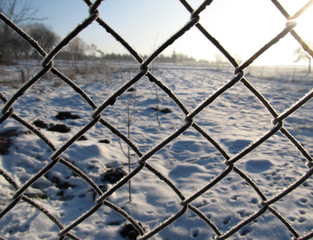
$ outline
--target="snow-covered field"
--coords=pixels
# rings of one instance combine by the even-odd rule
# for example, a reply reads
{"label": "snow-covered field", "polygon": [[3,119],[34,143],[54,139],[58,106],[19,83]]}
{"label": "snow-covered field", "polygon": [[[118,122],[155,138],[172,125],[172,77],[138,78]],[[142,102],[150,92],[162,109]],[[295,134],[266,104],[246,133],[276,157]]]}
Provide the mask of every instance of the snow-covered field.
{"label": "snow-covered field", "polygon": [[[144,155],[185,123],[185,116],[169,97],[144,77],[102,113],[102,118],[130,138]],[[272,129],[272,116],[246,87],[240,82],[219,97],[195,117],[194,121],[222,147],[231,158]],[[37,123],[40,130],[52,143],[58,149],[89,122],[94,111],[79,95],[66,84],[61,84],[53,78],[44,78],[29,89],[14,105],[14,113],[31,124]],[[172,181],[187,198],[205,186],[227,168],[224,156],[191,126],[183,133],[146,161]],[[309,171],[305,159],[282,133],[278,132],[263,144],[234,164],[254,181],[269,200]],[[72,144],[61,156],[79,168],[104,190],[112,188],[120,178],[128,172],[128,147],[108,129],[98,122],[78,141]],[[180,199],[167,184],[144,167],[131,181],[131,202],[129,202],[129,185],[125,184],[107,199],[131,215],[148,232],[182,209]],[[66,226],[94,206],[97,196],[89,185],[62,164],[57,164],[52,170],[38,180],[26,191],[26,195],[48,210]],[[261,197],[233,170],[221,181],[193,201],[192,204],[214,223],[222,234],[262,208]],[[20,187],[51,161],[52,150],[39,138],[10,117],[0,127],[0,139],[5,147],[1,148],[0,165]],[[233,78],[232,70],[176,65],[155,65],[151,70],[152,74],[169,87],[190,112],[216,91]],[[7,239],[58,239],[59,229],[47,216],[25,202],[21,201],[0,220],[0,237]],[[247,80],[261,92],[277,111],[281,113],[309,91],[313,86],[312,75],[305,77],[305,72],[292,76],[292,71],[287,74],[275,73],[269,78],[247,73]],[[272,205],[301,236],[313,229],[313,182],[311,178],[291,193]],[[121,234],[122,227],[129,222],[105,205],[70,232],[83,240],[124,239]],[[119,70],[92,80],[82,76],[77,83],[99,107],[116,90],[138,73],[136,68],[120,66]],[[191,210],[187,210],[178,220],[152,237],[152,239],[213,239],[216,233]],[[228,239],[292,239],[291,233],[269,210],[234,234]],[[313,137],[312,103],[311,101],[284,121],[285,128],[312,154],[313,150]],[[1,176],[0,209],[4,209],[13,200],[14,188]],[[8,99],[18,90],[14,87],[2,85],[0,91]],[[131,170],[138,166],[138,156],[130,149]],[[60,124],[66,125],[68,131],[61,133],[50,129]],[[71,114],[58,120],[57,115],[65,111]]]}

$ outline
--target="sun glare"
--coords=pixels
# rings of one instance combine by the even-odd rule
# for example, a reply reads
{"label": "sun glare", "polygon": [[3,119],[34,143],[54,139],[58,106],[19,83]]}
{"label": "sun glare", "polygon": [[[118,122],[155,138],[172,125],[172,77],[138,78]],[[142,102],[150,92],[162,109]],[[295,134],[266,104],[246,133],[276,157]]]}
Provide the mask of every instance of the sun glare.
{"label": "sun glare", "polygon": [[313,5],[301,16],[300,16],[297,22],[298,24],[296,28],[299,33],[304,36],[305,39],[303,40],[311,42],[313,41],[313,30],[312,26],[313,22]]}
{"label": "sun glare", "polygon": [[[274,3],[257,0],[258,1],[240,0],[235,1],[227,0],[221,0],[219,1],[213,1],[206,11],[202,14],[200,22],[225,48],[233,56],[239,61],[244,61],[251,57],[254,53],[271,40],[285,28],[287,20],[275,6]],[[293,64],[295,59],[294,54],[295,50],[300,46],[298,42],[289,34],[284,38],[266,52],[255,63],[268,65]],[[313,22],[313,3],[308,9],[296,19],[297,25],[295,29],[299,36],[308,44],[312,46],[313,36],[312,24]],[[308,3],[308,0],[281,0],[280,3],[283,6],[290,16],[294,15]],[[215,53],[209,56],[214,59]]]}

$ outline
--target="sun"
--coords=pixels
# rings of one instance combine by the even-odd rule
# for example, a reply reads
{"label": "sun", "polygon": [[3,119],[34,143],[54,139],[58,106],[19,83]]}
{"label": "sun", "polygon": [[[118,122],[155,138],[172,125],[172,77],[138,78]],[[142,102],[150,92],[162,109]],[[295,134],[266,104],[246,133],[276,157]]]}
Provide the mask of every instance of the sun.
{"label": "sun", "polygon": [[[284,29],[288,20],[283,15],[271,1],[267,1],[257,0],[253,1],[247,0],[239,0],[235,1],[229,0],[212,1],[212,3],[204,12],[200,14],[200,23],[238,62],[247,60],[255,53]],[[178,52],[184,51],[198,59],[208,59],[214,62],[216,54],[222,54],[194,27],[190,32],[180,39],[176,41],[175,47]],[[254,64],[269,65],[292,65],[294,60],[294,51],[301,45],[289,34],[278,43],[274,45],[257,60]],[[309,44],[313,40],[312,27],[313,19],[313,0],[279,0],[280,4],[291,17],[304,7],[308,2],[312,3],[310,7],[296,19],[297,24],[295,30],[302,39]]]}

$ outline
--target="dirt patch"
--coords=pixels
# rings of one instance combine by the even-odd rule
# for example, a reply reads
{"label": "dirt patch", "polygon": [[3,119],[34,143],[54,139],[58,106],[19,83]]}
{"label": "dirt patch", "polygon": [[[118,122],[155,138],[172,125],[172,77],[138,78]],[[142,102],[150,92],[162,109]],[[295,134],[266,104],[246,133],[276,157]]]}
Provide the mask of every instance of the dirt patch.
{"label": "dirt patch", "polygon": [[19,130],[15,129],[7,129],[9,130],[5,130],[1,132],[0,133],[0,153],[1,155],[5,155],[9,154],[9,149],[12,144],[12,138],[15,137],[19,136],[22,133]]}

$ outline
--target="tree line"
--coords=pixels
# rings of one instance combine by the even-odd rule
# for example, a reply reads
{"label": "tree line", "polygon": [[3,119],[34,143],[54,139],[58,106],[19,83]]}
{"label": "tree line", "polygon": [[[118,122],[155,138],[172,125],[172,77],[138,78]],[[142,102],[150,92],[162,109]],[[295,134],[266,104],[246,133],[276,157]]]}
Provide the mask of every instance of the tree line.
{"label": "tree line", "polygon": [[[5,24],[1,22],[0,25],[0,63],[10,63],[14,60],[31,59],[41,59],[41,57],[37,51],[27,42]],[[56,57],[56,59],[71,60],[73,61],[91,58],[102,58],[106,60],[111,60],[128,61],[133,60],[133,57],[128,54],[123,54],[111,53],[105,54],[94,44],[89,45],[83,41],[80,37],[75,37]],[[60,42],[61,38],[44,24],[39,22],[35,22],[33,23],[29,23],[22,27],[24,31],[36,41],[47,52],[49,52]],[[171,55],[167,56],[162,54],[155,60],[161,62],[184,63],[191,63],[197,61],[192,57],[173,51]],[[148,56],[142,56],[145,58]]]}
{"label": "tree line", "polygon": [[[43,19],[37,18],[37,10],[32,7],[30,0],[23,0],[22,2],[18,0],[0,0],[0,12],[2,12],[10,19],[19,26],[30,36],[47,52],[49,52],[61,41],[61,37],[50,29],[49,27],[42,23]],[[41,59],[41,57],[37,51],[6,24],[2,21],[0,21],[0,64],[11,63],[15,60],[28,59]],[[70,60],[72,61],[98,57],[106,60],[127,61],[133,60],[133,57],[128,54],[109,53],[105,54],[94,44],[89,45],[80,38],[76,36],[56,57],[56,59]],[[161,55],[155,60],[161,62],[188,63],[197,61],[193,58],[173,51],[170,56]],[[143,56],[143,58],[147,58],[149,56]]]}
{"label": "tree line", "polygon": [[[0,24],[0,63],[10,63],[14,60],[29,59],[41,59],[41,57],[37,51],[27,42],[16,33],[4,24]],[[61,38],[54,32],[50,30],[47,26],[42,23],[29,23],[21,28],[30,36],[47,52],[49,52],[60,42]],[[94,44],[88,45],[81,38],[77,37],[71,41],[57,56],[56,59],[78,60],[87,58],[89,56],[95,56],[98,50]]]}
{"label": "tree line", "polygon": [[[185,54],[180,53],[176,53],[174,50],[171,55],[167,55],[161,54],[156,58],[155,62],[170,63],[196,63],[197,61],[196,59],[191,56],[189,56]],[[111,53],[106,54],[102,53],[101,57],[106,60],[123,61],[130,61],[135,59],[129,54],[125,54]],[[144,55],[143,57],[144,59],[148,58],[148,55]]]}
{"label": "tree line", "polygon": [[[2,12],[17,25],[22,27],[23,30],[36,41],[46,52],[50,52],[61,40],[61,37],[44,24],[42,22],[43,19],[37,17],[37,10],[31,5],[31,1],[27,0],[20,1],[18,0],[0,0],[0,12]],[[28,59],[40,59],[42,58],[36,50],[7,25],[2,21],[0,21],[0,64],[11,63],[15,60]],[[94,58],[96,57],[100,59],[122,61],[127,61],[134,60],[133,57],[128,54],[108,53],[104,53],[94,44],[89,45],[80,38],[76,36],[56,57],[56,59],[71,60],[71,61]],[[175,63],[194,63],[198,61],[192,57],[174,51],[169,56],[162,54],[157,57],[156,62]],[[143,56],[143,58],[147,58],[149,56]]]}

